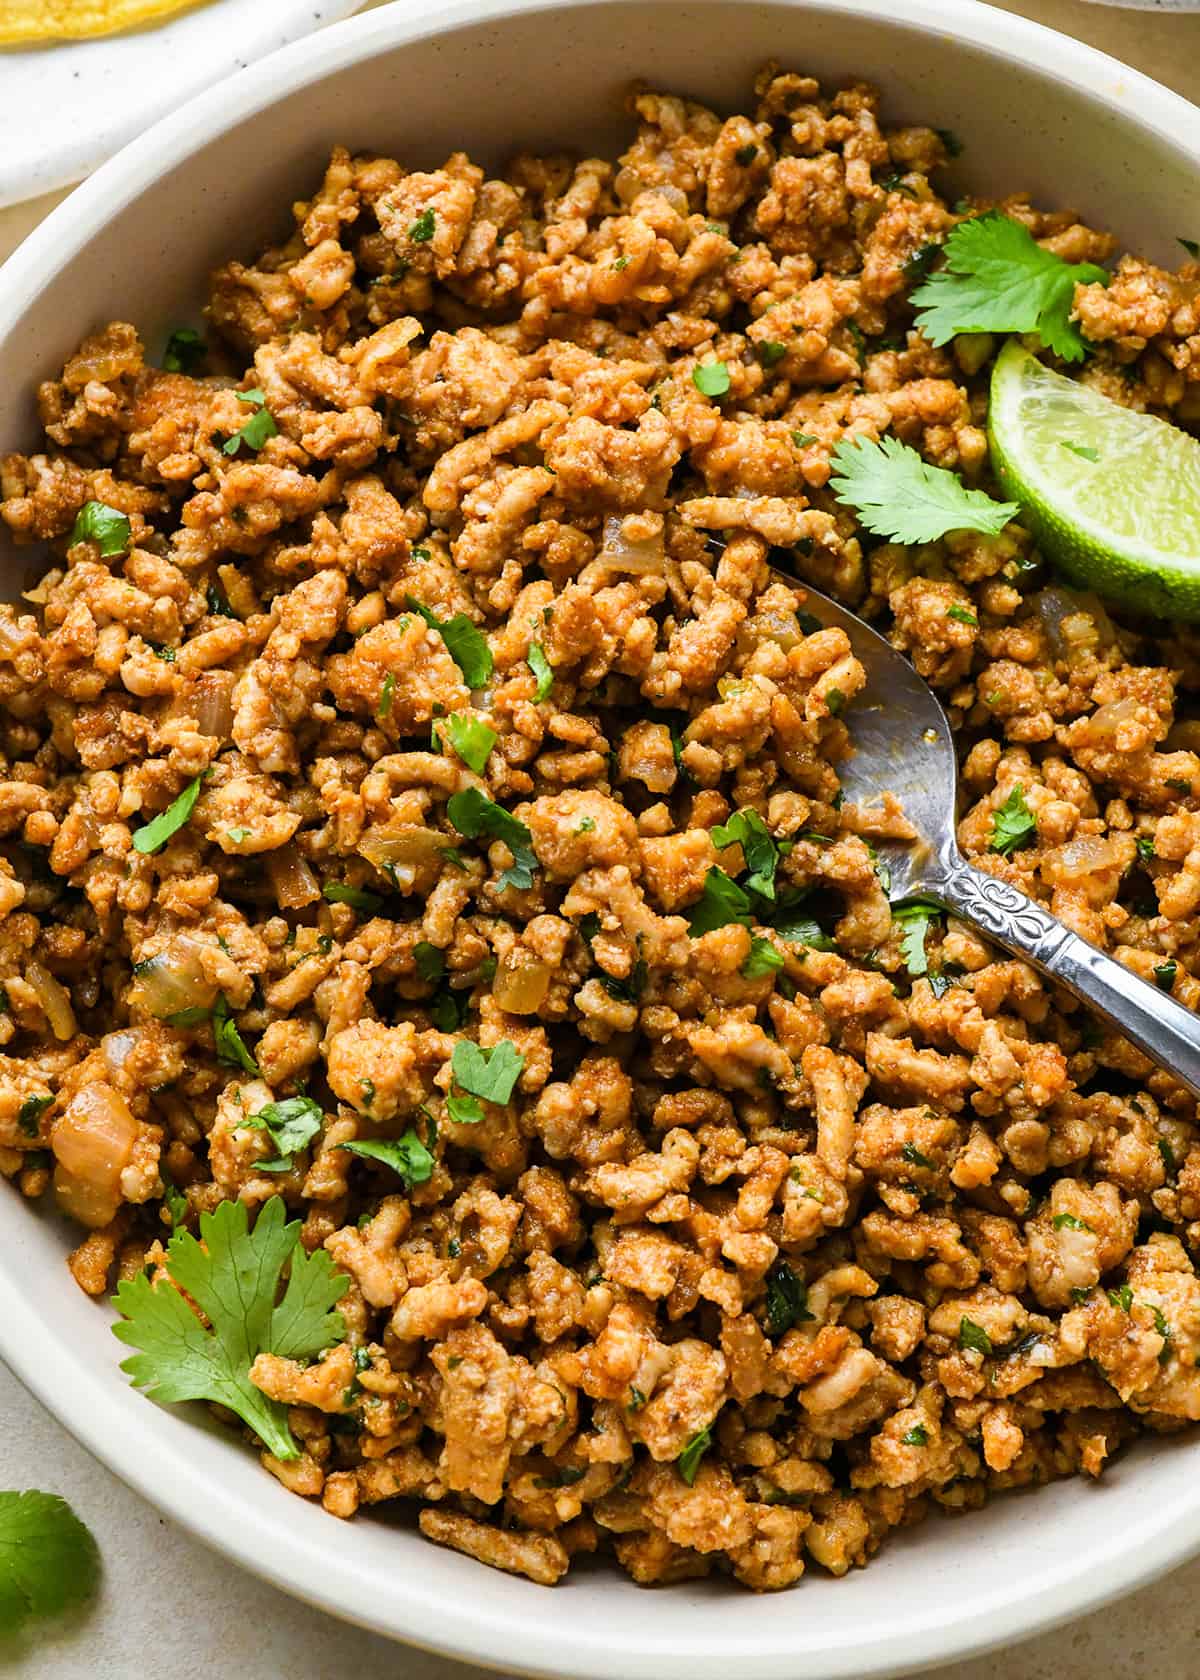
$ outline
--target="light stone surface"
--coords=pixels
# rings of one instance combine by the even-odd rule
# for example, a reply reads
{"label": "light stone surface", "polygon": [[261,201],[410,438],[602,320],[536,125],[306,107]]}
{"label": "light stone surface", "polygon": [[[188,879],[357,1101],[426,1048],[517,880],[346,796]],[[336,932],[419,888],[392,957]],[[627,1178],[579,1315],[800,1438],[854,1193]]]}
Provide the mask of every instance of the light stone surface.
{"label": "light stone surface", "polygon": [[[130,1680],[145,1673],[157,1680],[193,1680],[198,1675],[270,1680],[345,1680],[345,1676],[370,1675],[373,1680],[479,1680],[482,1671],[395,1645],[298,1604],[204,1548],[172,1525],[87,1455],[0,1366],[0,1488],[40,1487],[66,1496],[100,1539],[106,1571],[99,1601],[66,1628],[15,1649],[0,1646],[0,1680]],[[1200,1565],[1198,1561],[1085,1621],[999,1653],[940,1669],[943,1680],[1137,1680],[1195,1680],[1200,1670]],[[1011,0],[1007,7],[1095,44],[1200,102],[1200,17],[1118,11],[1070,0]],[[0,260],[64,195],[55,193],[0,213]]]}

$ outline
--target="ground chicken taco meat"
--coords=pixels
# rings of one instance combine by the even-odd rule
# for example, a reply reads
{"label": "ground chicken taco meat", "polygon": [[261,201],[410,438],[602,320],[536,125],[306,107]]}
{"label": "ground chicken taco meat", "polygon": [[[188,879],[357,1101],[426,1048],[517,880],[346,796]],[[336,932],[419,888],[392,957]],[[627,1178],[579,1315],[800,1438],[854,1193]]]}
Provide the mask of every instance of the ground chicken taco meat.
{"label": "ground chicken taco meat", "polygon": [[[1194,1099],[1070,999],[959,923],[932,916],[920,953],[890,912],[875,843],[905,831],[894,807],[852,808],[838,792],[862,674],[842,633],[814,627],[788,569],[873,618],[941,694],[962,745],[964,851],[1189,1006],[1200,1000],[1200,735],[1196,638],[1169,625],[1128,624],[1054,582],[1022,527],[906,548],[870,539],[827,489],[830,450],[843,435],[894,436],[986,489],[987,337],[933,349],[913,327],[914,258],[984,202],[948,198],[945,133],[881,126],[879,94],[769,67],[736,117],[650,91],[632,97],[636,136],[618,160],[520,156],[496,179],[458,152],[430,173],[338,148],[286,243],[214,274],[204,336],[178,334],[159,368],[130,324],[99,329],[39,391],[44,450],[0,461],[0,519],[50,570],[0,621],[0,1169],[24,1197],[57,1203],[87,1229],[69,1267],[92,1296],[161,1262],[168,1237],[231,1198],[253,1213],[278,1196],[347,1279],[345,1341],[311,1362],[260,1354],[251,1380],[287,1408],[302,1456],[267,1468],[342,1519],[384,1500],[409,1501],[429,1539],[546,1584],[598,1549],[644,1585],[726,1571],[752,1590],[788,1587],[812,1561],[840,1576],[921,1515],[1078,1471],[1094,1477],[1129,1438],[1200,1418],[1200,1147]],[[1095,350],[1082,376],[1121,402],[1193,423],[1200,414],[1200,266],[1173,275],[1125,256],[1112,285],[1079,287],[1075,314]],[[1111,258],[1114,239],[1016,195],[1000,207],[1072,262]],[[287,1103],[318,1118],[301,1141],[254,1118]],[[407,1170],[341,1146],[392,1142]],[[1021,832],[996,850],[996,814],[1007,805]]]}

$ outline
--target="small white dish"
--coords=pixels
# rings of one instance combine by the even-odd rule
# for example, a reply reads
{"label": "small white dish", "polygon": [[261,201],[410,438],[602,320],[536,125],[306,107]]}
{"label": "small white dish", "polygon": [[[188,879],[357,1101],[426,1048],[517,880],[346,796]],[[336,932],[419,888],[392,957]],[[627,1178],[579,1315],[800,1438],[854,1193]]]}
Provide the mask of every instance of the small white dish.
{"label": "small white dish", "polygon": [[205,88],[228,77],[255,60],[355,10],[363,0],[210,0],[159,23],[106,36],[25,48],[0,48],[0,108],[4,113],[5,144],[0,154],[0,208],[60,188],[83,178],[146,128]]}

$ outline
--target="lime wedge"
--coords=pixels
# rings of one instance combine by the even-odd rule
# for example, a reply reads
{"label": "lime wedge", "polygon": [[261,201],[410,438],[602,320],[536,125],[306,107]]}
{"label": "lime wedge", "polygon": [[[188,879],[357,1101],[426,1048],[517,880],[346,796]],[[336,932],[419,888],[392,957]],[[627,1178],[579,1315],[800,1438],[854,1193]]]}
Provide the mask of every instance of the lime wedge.
{"label": "lime wedge", "polygon": [[1161,419],[1122,407],[1095,390],[1048,368],[1014,338],[996,360],[990,387],[989,438],[992,464],[1005,496],[1022,504],[1021,521],[1033,530],[1044,552],[1077,581],[1139,612],[1173,618],[1200,619],[1200,440]]}

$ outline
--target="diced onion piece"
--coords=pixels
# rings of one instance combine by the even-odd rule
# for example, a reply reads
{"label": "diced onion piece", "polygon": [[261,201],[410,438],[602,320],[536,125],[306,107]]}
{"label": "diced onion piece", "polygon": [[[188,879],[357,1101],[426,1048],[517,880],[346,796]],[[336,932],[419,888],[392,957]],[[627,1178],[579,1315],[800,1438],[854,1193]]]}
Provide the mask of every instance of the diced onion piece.
{"label": "diced onion piece", "polygon": [[188,705],[194,709],[199,733],[223,740],[230,739],[234,716],[232,698],[236,674],[230,671],[215,670],[203,672],[196,680],[194,694]]}
{"label": "diced onion piece", "polygon": [[444,835],[418,824],[390,821],[387,825],[376,825],[367,829],[358,844],[357,851],[377,869],[389,875],[401,892],[411,891],[421,874],[440,868],[447,842]]}
{"label": "diced onion piece", "polygon": [[211,1008],[216,999],[218,989],[206,976],[202,962],[203,946],[189,935],[177,935],[157,954],[138,967],[127,995],[128,1003],[162,1020],[191,1008]]}
{"label": "diced onion piece", "polygon": [[59,981],[41,963],[31,962],[26,967],[25,978],[34,989],[55,1038],[61,1041],[67,1041],[75,1035],[77,1029],[75,1017],[69,994]]}
{"label": "diced onion piece", "polygon": [[96,1082],[83,1086],[51,1128],[51,1147],[55,1156],[54,1187],[59,1204],[68,1215],[85,1225],[97,1229],[112,1221],[121,1203],[120,1176],[130,1160],[137,1135],[137,1122],[123,1098],[108,1083]]}
{"label": "diced onion piece", "polygon": [[593,565],[637,575],[652,574],[661,575],[665,572],[666,560],[662,526],[658,523],[650,535],[636,539],[629,535],[627,520],[621,516],[610,516],[605,520],[603,546]]}
{"label": "diced onion piece", "polygon": [[549,987],[552,971],[550,965],[534,956],[520,945],[500,958],[493,984],[493,995],[502,1009],[509,1013],[522,1015],[535,1014],[545,1000]]}
{"label": "diced onion piece", "polygon": [[304,907],[321,899],[321,888],[312,870],[295,846],[289,844],[266,855],[266,867],[279,907],[286,910]]}

